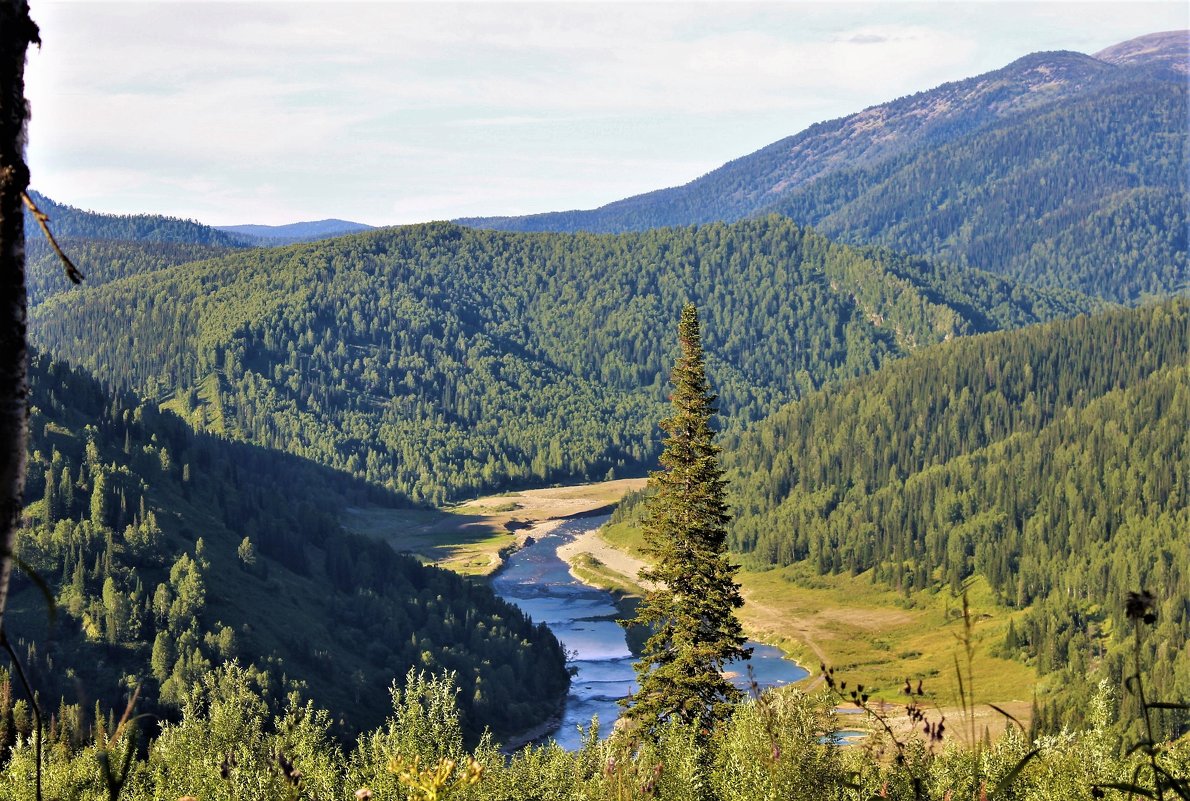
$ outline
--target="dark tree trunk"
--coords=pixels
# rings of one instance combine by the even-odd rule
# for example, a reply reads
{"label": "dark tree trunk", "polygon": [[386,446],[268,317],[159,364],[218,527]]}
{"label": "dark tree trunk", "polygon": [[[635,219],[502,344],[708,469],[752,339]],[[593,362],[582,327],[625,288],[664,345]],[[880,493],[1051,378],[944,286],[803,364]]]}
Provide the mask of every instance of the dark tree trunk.
{"label": "dark tree trunk", "polygon": [[27,429],[27,396],[26,307],[23,195],[29,185],[29,174],[24,159],[25,131],[27,107],[24,95],[24,70],[27,47],[39,42],[37,26],[31,21],[27,0],[0,0],[0,527],[0,633],[3,628],[16,531],[22,510]]}

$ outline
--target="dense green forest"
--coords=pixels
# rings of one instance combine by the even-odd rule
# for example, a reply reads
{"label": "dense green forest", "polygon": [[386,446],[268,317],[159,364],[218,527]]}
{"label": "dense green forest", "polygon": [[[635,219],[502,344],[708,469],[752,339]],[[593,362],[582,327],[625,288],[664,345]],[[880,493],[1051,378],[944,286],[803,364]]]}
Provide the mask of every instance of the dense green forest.
{"label": "dense green forest", "polygon": [[[48,224],[57,241],[84,275],[87,287],[98,286],[111,281],[172,266],[224,255],[249,246],[248,238],[224,232],[194,221],[156,215],[114,215],[85,211],[57,202],[36,192],[29,193],[41,212],[49,217]],[[78,290],[75,286],[62,278],[63,265],[42,232],[34,215],[27,208],[25,212],[27,290],[31,307],[53,295]]]}
{"label": "dense green forest", "polygon": [[[131,241],[196,245],[230,248],[242,248],[248,246],[249,238],[220,230],[195,221],[155,214],[140,214],[120,215],[91,212],[57,202],[35,191],[30,191],[30,197],[41,211],[49,217],[51,228],[56,237],[116,241]],[[25,218],[26,237],[31,240],[40,235],[38,224],[31,213],[26,209]]]}
{"label": "dense green forest", "polygon": [[109,393],[87,375],[38,355],[32,359],[26,526],[18,535],[17,556],[50,585],[58,616],[51,625],[45,601],[32,579],[17,577],[4,626],[42,698],[62,726],[86,730],[141,682],[141,709],[173,718],[194,684],[231,659],[263,671],[276,710],[293,691],[336,711],[335,735],[349,735],[382,722],[390,685],[414,669],[457,674],[464,729],[474,737],[486,726],[507,735],[550,715],[569,685],[562,648],[552,634],[479,584],[396,553],[387,544],[347,535],[337,521],[345,504],[399,504],[403,499],[303,459],[194,432],[179,418],[127,393]]}
{"label": "dense green forest", "polygon": [[888,246],[938,257],[1047,286],[1064,286],[1125,303],[1187,288],[1186,193],[1190,163],[1185,139],[1187,90],[1184,74],[1168,69],[1168,58],[1184,61],[1184,40],[1157,35],[1143,54],[1119,64],[1072,52],[1034,53],[996,71],[895,100],[840,119],[821,123],[726,165],[686,185],[630,198],[597,209],[508,218],[467,219],[464,224],[503,230],[613,232],[742,218],[777,211],[844,241]]}
{"label": "dense green forest", "polygon": [[31,329],[36,342],[106,379],[171,403],[196,426],[304,456],[418,500],[438,503],[482,490],[643,470],[655,457],[667,366],[673,359],[657,333],[688,299],[704,309],[713,376],[728,418],[740,426],[827,382],[864,374],[919,347],[961,335],[1019,326],[1083,311],[1094,303],[1071,293],[1029,289],[990,275],[874,249],[843,246],[776,216],[753,221],[613,236],[507,234],[436,224],[386,230],[283,249],[258,250],[152,272],[51,298],[33,310]]}
{"label": "dense green forest", "polygon": [[974,574],[984,576],[1006,606],[1027,610],[1007,636],[1004,651],[1030,661],[1042,674],[1060,672],[1067,689],[1097,671],[1118,683],[1127,671],[1123,650],[1128,632],[1120,601],[1128,591],[1146,587],[1159,597],[1159,629],[1146,644],[1154,686],[1171,698],[1190,698],[1190,539],[1190,433],[1190,303],[1179,300],[1126,312],[1117,311],[1010,332],[968,338],[929,349],[841,387],[812,394],[726,442],[724,459],[733,487],[732,545],[754,565],[807,563],[820,572],[864,572],[909,594],[925,588],[957,593]]}
{"label": "dense green forest", "polygon": [[[55,234],[60,245],[84,276],[86,288],[94,287],[116,280],[178,265],[226,255],[237,249],[226,246],[179,242],[162,242],[59,237]],[[26,249],[27,265],[27,288],[30,306],[36,306],[53,295],[82,290],[63,279],[63,264],[37,229],[26,229],[30,231]]]}

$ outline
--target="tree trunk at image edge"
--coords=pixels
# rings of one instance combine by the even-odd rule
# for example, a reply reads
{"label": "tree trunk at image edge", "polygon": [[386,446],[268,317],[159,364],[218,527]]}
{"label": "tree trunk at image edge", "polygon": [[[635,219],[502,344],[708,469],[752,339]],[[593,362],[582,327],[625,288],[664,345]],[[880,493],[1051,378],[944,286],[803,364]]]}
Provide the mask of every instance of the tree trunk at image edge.
{"label": "tree trunk at image edge", "polygon": [[24,159],[25,128],[27,109],[24,93],[24,67],[28,44],[39,42],[37,26],[30,20],[28,4],[23,0],[0,0],[0,495],[1,514],[0,549],[0,633],[3,629],[17,525],[21,515],[24,484],[27,425],[26,308],[23,195],[28,186],[29,174]]}

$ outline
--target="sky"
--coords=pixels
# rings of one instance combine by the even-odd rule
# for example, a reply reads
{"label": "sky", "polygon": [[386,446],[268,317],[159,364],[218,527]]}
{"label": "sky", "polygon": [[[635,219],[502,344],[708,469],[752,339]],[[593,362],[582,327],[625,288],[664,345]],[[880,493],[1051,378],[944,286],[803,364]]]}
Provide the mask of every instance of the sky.
{"label": "sky", "polygon": [[64,2],[29,0],[44,45],[30,52],[26,75],[31,110],[28,153],[34,188],[62,203],[109,213],[161,213],[216,225],[285,223],[334,217],[380,225],[484,215],[509,215],[592,207],[653,189],[678,185],[806,127],[950,81],[996,69],[1032,51],[1062,49],[1090,53],[1142,34],[1190,27],[1190,6],[1182,2],[812,2],[528,3]]}

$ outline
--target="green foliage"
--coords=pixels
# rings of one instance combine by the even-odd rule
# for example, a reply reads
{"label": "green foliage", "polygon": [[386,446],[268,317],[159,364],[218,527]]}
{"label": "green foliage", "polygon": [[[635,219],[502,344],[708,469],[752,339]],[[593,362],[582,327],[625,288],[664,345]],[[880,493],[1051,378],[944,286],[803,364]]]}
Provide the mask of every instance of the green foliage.
{"label": "green foliage", "polygon": [[[827,801],[879,798],[914,798],[913,779],[919,777],[926,799],[1033,799],[1051,801],[1090,801],[1093,788],[1136,782],[1144,797],[1154,797],[1152,783],[1135,775],[1147,761],[1141,754],[1121,755],[1107,727],[1112,695],[1105,687],[1096,697],[1096,711],[1090,726],[1030,741],[1011,730],[976,753],[951,745],[937,751],[912,740],[902,760],[881,759],[879,737],[862,747],[842,747],[832,742],[839,721],[826,695],[808,695],[793,689],[772,691],[738,705],[729,721],[706,739],[697,726],[671,721],[646,743],[618,736],[599,741],[595,727],[579,751],[568,754],[553,744],[528,748],[505,758],[487,738],[468,752],[461,741],[454,685],[449,677],[410,676],[405,691],[393,691],[393,712],[387,723],[345,750],[333,741],[326,712],[289,700],[284,714],[270,715],[267,684],[257,673],[229,664],[213,672],[188,691],[182,719],[165,725],[146,751],[131,758],[120,801],[191,797],[223,801],[257,798],[321,798],[398,799],[435,797],[479,801],[685,801],[700,796],[719,801],[754,799],[811,799]],[[122,759],[122,740],[98,734],[94,741],[54,739],[45,764],[46,798],[107,799],[99,755],[109,748],[108,759]],[[32,745],[23,735],[0,768],[0,801],[32,798]],[[1181,781],[1190,765],[1190,740],[1163,745],[1160,760],[1172,776]],[[1106,797],[1125,797],[1110,788]]]}
{"label": "green foliage", "polygon": [[[181,420],[125,393],[109,393],[85,375],[36,355],[32,360],[30,430],[28,526],[18,533],[17,555],[47,581],[58,603],[59,624],[49,629],[43,597],[31,579],[15,576],[6,627],[44,698],[76,699],[79,686],[107,707],[119,707],[139,676],[145,681],[141,707],[170,718],[186,700],[188,691],[215,667],[235,658],[271,676],[270,698],[280,699],[291,687],[305,687],[317,701],[340,711],[335,734],[348,736],[378,722],[390,683],[414,667],[456,671],[463,689],[464,732],[475,739],[487,725],[501,733],[521,731],[551,714],[569,684],[562,649],[551,633],[480,585],[398,554],[384,544],[347,535],[336,522],[345,505],[398,503],[387,493],[304,460],[192,432]],[[81,721],[83,731],[99,721]]]}
{"label": "green foliage", "polygon": [[165,725],[154,741],[145,768],[144,786],[153,788],[155,797],[176,798],[186,795],[208,799],[286,798],[291,780],[284,768],[286,762],[300,763],[302,785],[317,797],[330,797],[339,782],[343,756],[331,738],[329,715],[308,705],[296,705],[290,700],[284,713],[274,718],[268,714],[267,677],[232,663],[206,674],[186,695],[180,722]]}
{"label": "green foliage", "polygon": [[[182,242],[137,241],[61,237],[54,231],[59,243],[85,277],[84,285],[89,288],[123,278],[151,272],[173,266],[226,255],[237,249],[229,246]],[[62,280],[62,262],[37,229],[28,229],[26,258],[27,288],[30,306],[38,304],[52,296],[77,291],[81,288]]]}
{"label": "green foliage", "polygon": [[728,801],[750,801],[754,799],[828,798],[839,795],[846,762],[839,749],[823,747],[821,742],[833,740],[838,728],[838,716],[823,706],[820,698],[799,692],[768,692],[736,709],[718,747],[713,779],[716,797]]}
{"label": "green foliage", "polygon": [[453,764],[464,763],[466,754],[456,697],[459,692],[452,677],[436,678],[410,671],[403,690],[395,684],[392,689],[392,703],[395,713],[384,727],[361,737],[352,756],[349,772],[349,784],[370,788],[379,798],[397,798],[403,795],[402,787],[419,778],[414,774],[403,781],[402,776],[413,765],[441,765],[448,760]]}
{"label": "green foliage", "polygon": [[869,377],[793,404],[728,444],[723,455],[734,490],[732,544],[758,565],[803,563],[819,573],[872,571],[873,578],[908,592],[931,588],[957,592],[974,574],[984,576],[1004,604],[1027,610],[1012,622],[1017,655],[1045,674],[1058,672],[1068,705],[1042,714],[1054,729],[1078,709],[1076,689],[1094,667],[1118,683],[1126,675],[1119,633],[1127,629],[1121,612],[1101,600],[1121,597],[1137,584],[1162,588],[1161,629],[1143,645],[1154,666],[1152,681],[1164,694],[1190,696],[1186,643],[1190,627],[1183,601],[1190,592],[1190,560],[1186,420],[1190,418],[1190,305],[1181,301],[960,341],[927,350]]}
{"label": "green foliage", "polygon": [[711,726],[727,718],[740,693],[721,673],[726,663],[751,655],[734,610],[743,605],[733,566],[726,555],[726,526],[730,518],[724,500],[726,487],[711,424],[715,399],[707,380],[698,313],[693,303],[684,306],[678,330],[681,353],[671,373],[672,414],[660,423],[667,436],[660,459],[663,470],[652,473],[648,484],[652,491],[646,512],[645,535],[650,564],[641,577],[655,584],[638,606],[632,625],[645,627],[651,633],[635,666],[639,688],[625,702],[627,718],[650,730],[670,720]]}
{"label": "green foliage", "polygon": [[1064,293],[1034,291],[982,273],[963,271],[878,250],[843,247],[777,216],[748,222],[618,236],[498,234],[438,224],[386,230],[291,248],[249,251],[206,262],[166,268],[51,298],[33,310],[32,335],[47,348],[107,379],[165,399],[194,425],[306,457],[422,502],[436,503],[494,489],[642,471],[660,452],[654,425],[662,416],[664,379],[675,352],[655,336],[657,320],[678,317],[683,297],[700,304],[712,325],[709,366],[729,420],[740,426],[827,382],[864,374],[917,348],[956,336],[1023,325],[1086,310],[1089,301]]}

